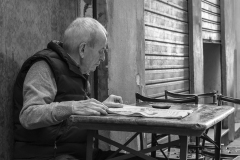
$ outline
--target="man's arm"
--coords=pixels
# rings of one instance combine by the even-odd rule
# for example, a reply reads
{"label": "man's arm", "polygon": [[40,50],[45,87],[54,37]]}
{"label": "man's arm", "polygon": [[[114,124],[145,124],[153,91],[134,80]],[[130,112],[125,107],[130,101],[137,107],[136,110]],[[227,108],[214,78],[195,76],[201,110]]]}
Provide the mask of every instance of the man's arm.
{"label": "man's arm", "polygon": [[32,65],[27,74],[23,86],[23,107],[21,111],[19,116],[21,124],[27,129],[33,129],[45,127],[57,124],[68,118],[71,115],[106,115],[107,113],[106,111],[108,108],[100,102],[94,99],[83,100],[79,101],[68,101],[57,103],[59,102],[53,102],[57,92],[57,88],[54,76],[48,64],[44,61],[39,61]]}
{"label": "man's arm", "polygon": [[27,74],[23,86],[23,107],[20,113],[20,121],[23,126],[28,129],[34,129],[48,126],[60,123],[63,120],[69,117],[72,113],[71,102],[63,102],[59,103],[57,102],[53,102],[57,91],[56,83],[52,72],[48,64],[44,61],[39,61],[32,65]]}

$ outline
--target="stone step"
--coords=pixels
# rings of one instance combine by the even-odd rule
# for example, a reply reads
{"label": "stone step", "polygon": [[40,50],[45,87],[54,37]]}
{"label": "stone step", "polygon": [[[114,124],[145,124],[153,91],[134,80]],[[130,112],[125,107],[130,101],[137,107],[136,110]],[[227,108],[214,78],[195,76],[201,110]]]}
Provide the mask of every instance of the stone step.
{"label": "stone step", "polygon": [[[236,142],[234,142],[234,141],[232,142],[234,146],[236,144],[234,143],[238,143],[240,147],[240,124],[240,123],[236,123],[235,126],[235,137]],[[212,139],[214,139],[214,128],[210,128],[208,132],[208,136]],[[221,134],[222,138],[223,137],[229,132],[229,129],[222,129]],[[168,141],[167,137],[165,137],[163,138],[158,140],[158,143],[167,143]],[[147,144],[148,146],[152,145],[150,144],[151,140],[151,134],[147,134],[148,143]],[[171,140],[177,140],[178,138],[178,136],[176,135],[171,135]],[[230,142],[229,146],[231,144]],[[238,137],[239,139],[237,139]],[[207,145],[207,142],[206,143]]]}
{"label": "stone step", "polygon": [[240,136],[240,121],[239,123],[235,123],[235,139],[239,138]]}
{"label": "stone step", "polygon": [[240,156],[237,157],[232,160],[240,160]]}
{"label": "stone step", "polygon": [[240,138],[238,138],[236,139],[227,146],[229,147],[239,147],[240,149]]}
{"label": "stone step", "polygon": [[[212,139],[214,140],[214,128],[210,128],[207,135]],[[222,129],[221,133],[221,137],[225,136],[229,131],[229,129]]]}
{"label": "stone step", "polygon": [[[210,128],[207,135],[212,139],[214,140],[214,128]],[[168,142],[168,138],[166,137],[163,138],[158,140],[158,141],[159,144],[163,143],[167,143]],[[230,130],[228,129],[222,129],[221,133],[221,137],[225,136],[228,132]],[[173,140],[171,141],[176,140],[180,138],[176,135],[171,135],[171,140]],[[147,135],[148,143],[147,141],[148,146],[150,146],[151,140],[150,134]]]}
{"label": "stone step", "polygon": [[228,145],[228,147],[240,147],[240,139],[239,135],[240,129],[240,123],[236,123],[235,126],[235,140]]}

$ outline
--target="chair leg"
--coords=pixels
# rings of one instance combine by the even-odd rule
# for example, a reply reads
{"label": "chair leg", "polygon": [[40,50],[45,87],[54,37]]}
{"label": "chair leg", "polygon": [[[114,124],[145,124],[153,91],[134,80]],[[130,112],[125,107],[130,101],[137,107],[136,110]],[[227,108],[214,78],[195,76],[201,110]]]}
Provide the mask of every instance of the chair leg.
{"label": "chair leg", "polygon": [[[171,135],[168,135],[168,142],[171,142]],[[168,149],[168,153],[170,153],[171,147],[169,145]]]}
{"label": "chair leg", "polygon": [[218,122],[216,126],[215,125],[215,129],[214,138],[216,143],[218,147],[215,147],[215,159],[218,160],[216,159],[221,159],[220,150],[221,152],[221,134],[222,122]]}
{"label": "chair leg", "polygon": [[165,158],[165,159],[169,160],[169,159],[166,155],[162,149],[160,149],[161,152]]}

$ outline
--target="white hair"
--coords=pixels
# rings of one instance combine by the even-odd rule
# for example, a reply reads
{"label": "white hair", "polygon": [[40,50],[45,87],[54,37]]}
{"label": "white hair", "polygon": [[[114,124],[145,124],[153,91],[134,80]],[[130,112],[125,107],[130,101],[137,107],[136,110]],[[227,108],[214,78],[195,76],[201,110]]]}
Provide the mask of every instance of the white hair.
{"label": "white hair", "polygon": [[93,48],[97,42],[99,40],[98,39],[97,35],[101,34],[107,37],[107,32],[103,25],[102,25],[96,20],[92,18],[88,17],[82,17],[75,19],[68,27],[64,32],[63,43],[63,47],[67,52],[71,52],[77,49],[80,44],[84,42],[88,45]]}

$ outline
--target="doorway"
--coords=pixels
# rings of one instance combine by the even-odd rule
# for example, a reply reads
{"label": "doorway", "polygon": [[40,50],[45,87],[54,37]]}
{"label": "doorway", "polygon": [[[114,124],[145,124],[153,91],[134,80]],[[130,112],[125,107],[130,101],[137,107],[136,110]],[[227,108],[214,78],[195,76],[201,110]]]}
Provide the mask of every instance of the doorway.
{"label": "doorway", "polygon": [[[203,43],[203,53],[204,59],[203,57],[204,63],[204,93],[211,92],[214,90],[218,91],[218,93],[220,93],[222,92],[221,67],[221,44],[213,43]],[[206,99],[204,103],[210,103],[213,101],[210,99]]]}

